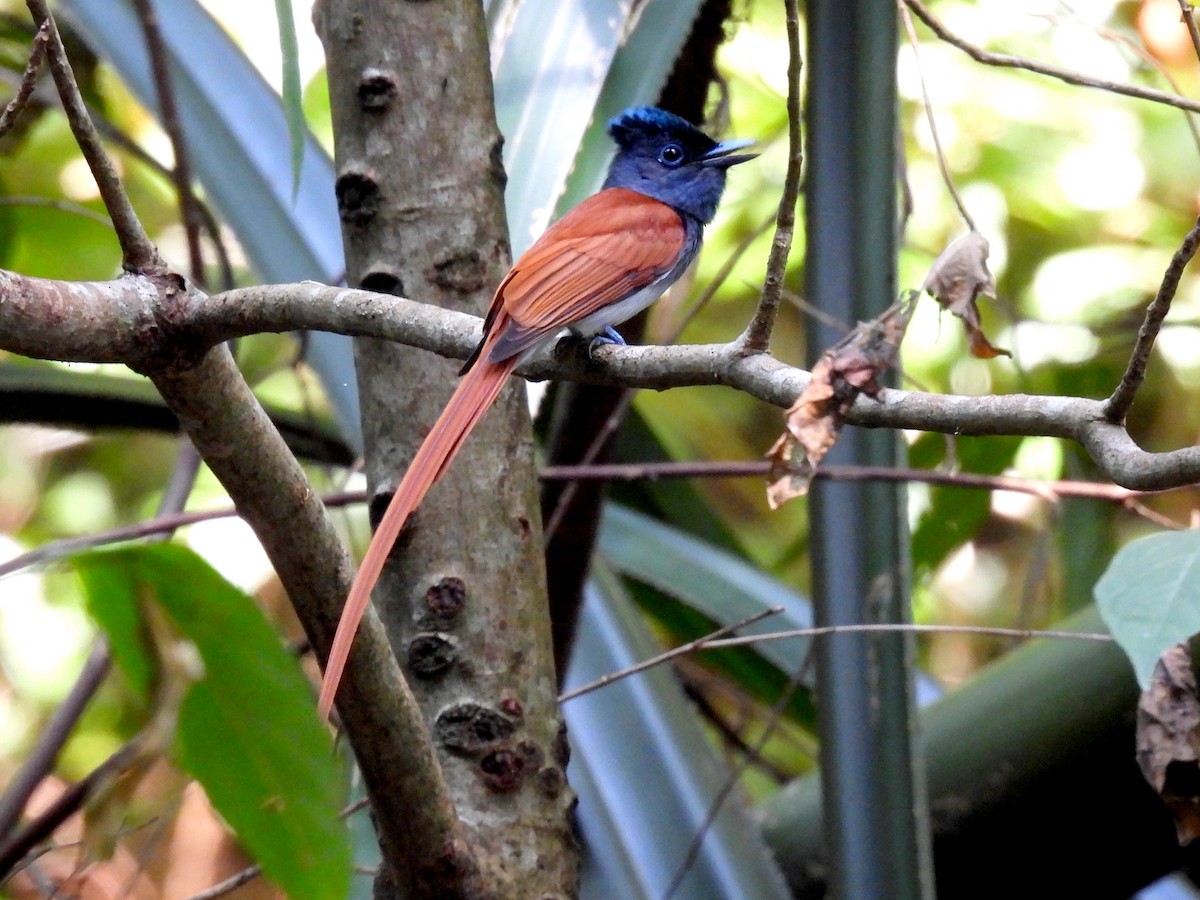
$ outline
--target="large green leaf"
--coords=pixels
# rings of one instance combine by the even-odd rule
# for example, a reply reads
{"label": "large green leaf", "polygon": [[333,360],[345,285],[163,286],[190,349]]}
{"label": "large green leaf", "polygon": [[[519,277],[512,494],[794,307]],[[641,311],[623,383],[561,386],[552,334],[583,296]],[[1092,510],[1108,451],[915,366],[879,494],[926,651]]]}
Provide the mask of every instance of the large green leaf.
{"label": "large green leaf", "polygon": [[1130,658],[1140,685],[1147,687],[1156,662],[1163,652],[1200,631],[1200,531],[1183,531],[1150,535],[1129,543],[1118,552],[1095,587],[1097,605],[1112,635]]}
{"label": "large green leaf", "polygon": [[[600,551],[616,569],[682,600],[707,618],[724,626],[780,606],[783,612],[738,630],[742,634],[762,634],[810,627],[813,623],[811,607],[797,592],[730,553],[672,527],[615,504],[606,506],[599,541]],[[811,641],[808,637],[765,642],[755,650],[783,672],[794,672],[806,657]]]}
{"label": "large green leaf", "polygon": [[[739,790],[721,798],[729,771],[711,747],[675,677],[666,667],[658,667],[567,702],[563,708],[573,743],[581,752],[572,758],[571,780],[579,794],[590,799],[588,814],[580,819],[586,857],[582,897],[586,900],[619,897],[634,900],[664,897],[676,873],[689,857],[692,841],[699,829],[706,829],[674,897],[743,900],[787,897],[787,891],[746,810]],[[569,690],[650,657],[658,646],[613,572],[599,559],[586,588],[575,652],[565,685]],[[710,823],[705,817],[719,799],[724,800]],[[645,802],[652,782],[654,802]]]}
{"label": "large green leaf", "polygon": [[97,551],[74,558],[82,577],[90,609],[109,637],[116,660],[138,689],[147,690],[152,657],[136,625],[144,601],[156,604],[182,638],[193,643],[203,663],[203,675],[188,691],[181,705],[175,751],[178,760],[203,786],[214,805],[265,871],[290,897],[321,900],[345,897],[349,888],[350,848],[345,825],[336,818],[341,783],[327,733],[317,718],[309,688],[298,667],[256,605],[189,549],[178,545],[156,544],[113,551]]}

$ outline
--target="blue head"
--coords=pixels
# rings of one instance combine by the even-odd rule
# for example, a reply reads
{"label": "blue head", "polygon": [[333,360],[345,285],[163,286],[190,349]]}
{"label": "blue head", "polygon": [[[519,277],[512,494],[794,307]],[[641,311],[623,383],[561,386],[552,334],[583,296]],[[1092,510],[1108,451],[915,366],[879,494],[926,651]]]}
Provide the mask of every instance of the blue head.
{"label": "blue head", "polygon": [[725,186],[726,170],[730,167],[753,158],[757,154],[734,154],[753,142],[741,140],[718,143],[681,117],[653,107],[638,107],[627,110],[608,123],[608,131],[619,147],[603,187],[629,189],[661,201],[705,225],[712,219]]}

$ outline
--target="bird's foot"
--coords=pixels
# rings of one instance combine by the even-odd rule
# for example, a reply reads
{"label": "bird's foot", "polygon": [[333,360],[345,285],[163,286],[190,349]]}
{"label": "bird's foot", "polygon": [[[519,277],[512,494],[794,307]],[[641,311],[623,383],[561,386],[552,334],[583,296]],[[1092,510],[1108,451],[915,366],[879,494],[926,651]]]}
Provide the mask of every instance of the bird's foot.
{"label": "bird's foot", "polygon": [[605,326],[604,330],[591,338],[588,345],[588,352],[589,358],[594,358],[594,351],[601,346],[609,344],[613,344],[621,346],[625,346],[626,342],[619,333],[611,326]]}

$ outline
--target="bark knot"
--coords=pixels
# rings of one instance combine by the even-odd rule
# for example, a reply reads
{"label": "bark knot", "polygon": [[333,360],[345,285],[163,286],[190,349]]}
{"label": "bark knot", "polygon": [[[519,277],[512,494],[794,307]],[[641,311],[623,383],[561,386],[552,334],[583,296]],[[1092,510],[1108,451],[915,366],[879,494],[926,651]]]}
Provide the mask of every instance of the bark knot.
{"label": "bark knot", "polygon": [[359,170],[348,168],[341,173],[336,182],[335,191],[341,220],[348,225],[355,227],[364,227],[378,214],[380,203],[380,188],[375,174],[369,170]]}

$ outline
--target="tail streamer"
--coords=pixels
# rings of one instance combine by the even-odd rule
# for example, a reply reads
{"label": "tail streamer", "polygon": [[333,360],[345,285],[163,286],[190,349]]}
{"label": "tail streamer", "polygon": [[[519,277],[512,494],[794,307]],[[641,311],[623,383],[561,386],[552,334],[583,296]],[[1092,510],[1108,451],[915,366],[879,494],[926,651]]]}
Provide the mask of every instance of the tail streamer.
{"label": "tail streamer", "polygon": [[519,361],[517,357],[498,362],[488,361],[485,346],[484,353],[465,374],[413,459],[387,507],[360,566],[345,604],[330,651],[319,696],[318,709],[323,720],[329,715],[358,628],[389,553],[410,515],[420,504],[428,491],[456,456],[465,439],[492,405]]}

